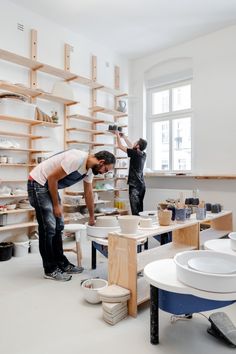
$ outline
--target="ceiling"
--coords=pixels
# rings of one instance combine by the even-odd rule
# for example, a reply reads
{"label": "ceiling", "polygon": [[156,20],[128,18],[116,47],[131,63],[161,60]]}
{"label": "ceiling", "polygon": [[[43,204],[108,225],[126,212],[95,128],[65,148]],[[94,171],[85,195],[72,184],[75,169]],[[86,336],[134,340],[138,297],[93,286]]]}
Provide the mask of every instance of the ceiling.
{"label": "ceiling", "polygon": [[174,45],[193,39],[197,37],[220,29],[236,23],[236,0],[42,0],[38,1],[26,0],[10,0],[18,5],[26,8],[92,40],[107,46],[113,49],[118,53],[132,59],[144,56]]}

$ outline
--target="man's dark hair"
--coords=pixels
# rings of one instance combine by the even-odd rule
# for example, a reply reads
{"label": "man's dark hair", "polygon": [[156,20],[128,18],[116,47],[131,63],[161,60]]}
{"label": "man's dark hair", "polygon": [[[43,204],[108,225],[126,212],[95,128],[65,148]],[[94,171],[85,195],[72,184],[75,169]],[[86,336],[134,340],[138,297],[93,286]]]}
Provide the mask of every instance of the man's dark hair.
{"label": "man's dark hair", "polygon": [[105,151],[100,151],[94,154],[95,157],[99,160],[105,160],[105,164],[115,164],[116,160],[115,156],[110,152],[108,151],[103,150]]}
{"label": "man's dark hair", "polygon": [[147,145],[147,141],[144,139],[140,138],[137,143],[139,146],[140,151],[144,151],[146,149]]}

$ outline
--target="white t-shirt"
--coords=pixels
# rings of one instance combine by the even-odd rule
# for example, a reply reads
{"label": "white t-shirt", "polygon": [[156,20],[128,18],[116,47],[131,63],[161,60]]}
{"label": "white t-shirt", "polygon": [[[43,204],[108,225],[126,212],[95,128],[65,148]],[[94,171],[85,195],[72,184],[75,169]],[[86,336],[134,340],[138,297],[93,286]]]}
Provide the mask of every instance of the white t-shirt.
{"label": "white t-shirt", "polygon": [[75,149],[71,149],[55,155],[49,158],[42,162],[37,166],[30,172],[30,176],[37,182],[42,185],[45,185],[50,174],[55,168],[62,167],[65,172],[68,175],[74,171],[78,171],[81,175],[86,174],[85,178],[82,180],[88,183],[92,183],[93,177],[92,169],[86,170],[86,164],[88,156],[88,153],[80,150]]}

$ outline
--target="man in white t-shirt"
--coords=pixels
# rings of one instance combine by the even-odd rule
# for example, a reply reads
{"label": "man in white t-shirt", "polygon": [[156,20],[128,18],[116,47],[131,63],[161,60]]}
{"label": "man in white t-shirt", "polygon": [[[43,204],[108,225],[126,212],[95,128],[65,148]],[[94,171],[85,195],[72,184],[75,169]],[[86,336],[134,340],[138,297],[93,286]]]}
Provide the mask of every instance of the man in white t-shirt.
{"label": "man in white t-shirt", "polygon": [[35,209],[38,223],[39,237],[39,248],[43,263],[45,278],[61,281],[67,281],[71,279],[71,274],[79,273],[83,271],[83,267],[77,267],[69,262],[63,253],[62,240],[62,232],[64,228],[63,215],[60,197],[58,193],[58,189],[63,189],[83,180],[84,184],[84,194],[85,200],[89,213],[89,224],[93,225],[95,221],[94,218],[94,205],[92,185],[93,175],[103,174],[113,169],[115,162],[115,156],[111,153],[107,151],[103,151],[90,155],[86,152],[75,149],[71,149],[59,153],[42,162],[30,172],[28,183],[28,194],[30,203]]}

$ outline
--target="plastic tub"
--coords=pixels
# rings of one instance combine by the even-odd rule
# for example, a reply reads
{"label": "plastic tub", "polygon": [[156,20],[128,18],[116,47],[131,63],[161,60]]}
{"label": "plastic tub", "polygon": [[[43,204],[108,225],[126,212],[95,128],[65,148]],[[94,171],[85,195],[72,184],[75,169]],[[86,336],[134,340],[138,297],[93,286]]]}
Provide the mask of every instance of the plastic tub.
{"label": "plastic tub", "polygon": [[14,242],[14,256],[17,257],[22,257],[27,255],[29,250],[29,241],[26,241],[22,242]]}
{"label": "plastic tub", "polygon": [[0,100],[0,114],[5,115],[15,116],[21,118],[26,118],[31,120],[35,119],[35,110],[36,106],[33,104],[29,104],[31,103],[24,102],[18,99],[2,98]]}
{"label": "plastic tub", "polygon": [[10,259],[11,259],[13,251],[13,243],[11,242],[1,242],[0,245],[0,261],[6,261]]}
{"label": "plastic tub", "polygon": [[31,239],[30,242],[30,253],[38,253],[39,251],[39,240],[37,239]]}
{"label": "plastic tub", "polygon": [[94,304],[102,302],[101,301],[98,292],[100,290],[108,286],[108,282],[106,280],[102,279],[88,279],[83,282],[82,282],[81,286],[85,300],[90,303]]}

